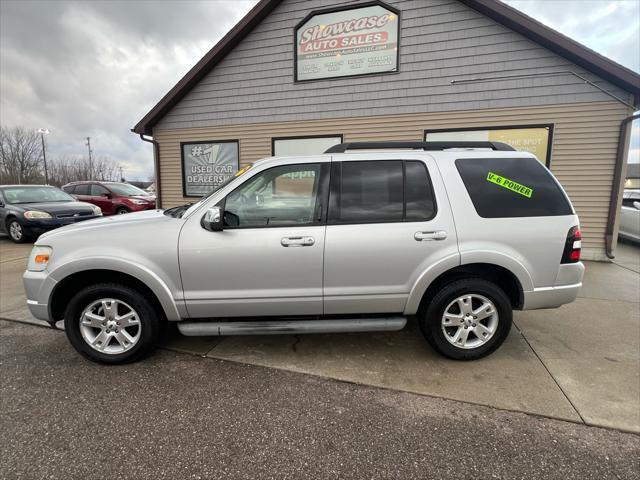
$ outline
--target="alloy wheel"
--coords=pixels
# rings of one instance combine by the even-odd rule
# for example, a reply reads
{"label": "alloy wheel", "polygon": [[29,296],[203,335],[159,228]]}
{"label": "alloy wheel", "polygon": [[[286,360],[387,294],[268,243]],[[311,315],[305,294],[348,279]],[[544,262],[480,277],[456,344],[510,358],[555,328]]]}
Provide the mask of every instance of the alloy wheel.
{"label": "alloy wheel", "polygon": [[137,312],[129,305],[121,300],[110,298],[104,298],[92,302],[82,313],[79,320],[80,332],[84,341],[93,349],[104,354],[115,355],[128,351],[137,344],[141,336],[141,323]]}
{"label": "alloy wheel", "polygon": [[498,328],[499,318],[496,307],[490,299],[478,294],[466,294],[456,298],[445,308],[441,323],[442,330],[447,341],[458,348],[471,349],[482,346],[492,338]]}
{"label": "alloy wheel", "polygon": [[20,241],[22,239],[23,235],[23,231],[21,226],[19,222],[14,220],[15,221],[10,222],[9,227],[9,233],[12,238],[16,241]]}

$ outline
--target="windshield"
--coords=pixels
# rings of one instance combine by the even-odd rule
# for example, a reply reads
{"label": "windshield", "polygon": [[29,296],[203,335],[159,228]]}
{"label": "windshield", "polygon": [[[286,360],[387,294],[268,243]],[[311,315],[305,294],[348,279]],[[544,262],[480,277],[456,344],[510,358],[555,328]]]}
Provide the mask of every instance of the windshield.
{"label": "windshield", "polygon": [[148,196],[148,193],[141,189],[132,185],[124,183],[106,183],[105,186],[107,186],[110,190],[119,195],[128,196]]}
{"label": "windshield", "polygon": [[74,198],[57,188],[48,186],[19,186],[15,187],[7,187],[2,189],[3,196],[8,204],[38,203],[43,202],[63,202],[74,201]]}

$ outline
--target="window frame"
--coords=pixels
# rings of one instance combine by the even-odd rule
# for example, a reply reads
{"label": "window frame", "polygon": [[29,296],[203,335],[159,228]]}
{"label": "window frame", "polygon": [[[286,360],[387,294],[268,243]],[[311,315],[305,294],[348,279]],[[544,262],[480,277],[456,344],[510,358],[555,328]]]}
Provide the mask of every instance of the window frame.
{"label": "window frame", "polygon": [[[433,185],[433,181],[427,164],[423,161],[419,159],[385,159],[383,160],[349,160],[333,161],[331,165],[331,169],[327,218],[327,225],[348,225],[371,224],[406,223],[421,223],[433,220],[438,215],[438,203]],[[402,219],[398,220],[365,220],[357,221],[351,220],[341,221],[338,217],[342,183],[342,164],[349,162],[357,163],[368,162],[377,162],[380,161],[392,161],[401,162],[402,166]],[[434,208],[431,216],[424,219],[406,219],[406,162],[418,162],[424,167],[427,177]]]}
{"label": "window frame", "polygon": [[[343,134],[320,134],[316,135],[309,135],[291,136],[275,137],[271,137],[271,156],[276,156],[275,151],[275,145],[276,141],[299,140],[311,139],[332,138],[340,138],[340,143],[344,143],[344,138]],[[313,153],[308,155],[314,155]],[[322,152],[318,154],[325,153]]]}
{"label": "window frame", "polygon": [[223,219],[226,211],[226,202],[228,197],[256,177],[276,168],[295,166],[319,166],[319,176],[314,209],[314,217],[312,222],[301,224],[273,225],[237,226],[223,226],[224,230],[258,229],[269,228],[301,228],[325,225],[327,217],[329,192],[329,188],[330,162],[304,162],[300,163],[293,163],[281,165],[277,165],[260,171],[251,176],[231,191],[226,194],[223,199],[216,203],[222,210]]}

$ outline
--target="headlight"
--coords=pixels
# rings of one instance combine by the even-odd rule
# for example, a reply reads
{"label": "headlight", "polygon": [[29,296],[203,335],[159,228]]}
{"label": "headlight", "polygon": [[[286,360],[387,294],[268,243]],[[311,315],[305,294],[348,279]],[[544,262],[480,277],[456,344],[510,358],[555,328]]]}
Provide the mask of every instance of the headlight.
{"label": "headlight", "polygon": [[25,218],[30,219],[43,219],[52,218],[50,214],[46,212],[38,211],[27,211],[23,214]]}
{"label": "headlight", "polygon": [[131,199],[132,202],[139,205],[142,205],[148,203],[144,200],[136,199]]}
{"label": "headlight", "polygon": [[100,216],[102,215],[102,211],[100,207],[96,206],[93,206],[93,212],[95,216]]}
{"label": "headlight", "polygon": [[42,246],[34,246],[29,257],[27,268],[30,271],[41,271],[45,270],[49,262],[52,251],[52,247]]}

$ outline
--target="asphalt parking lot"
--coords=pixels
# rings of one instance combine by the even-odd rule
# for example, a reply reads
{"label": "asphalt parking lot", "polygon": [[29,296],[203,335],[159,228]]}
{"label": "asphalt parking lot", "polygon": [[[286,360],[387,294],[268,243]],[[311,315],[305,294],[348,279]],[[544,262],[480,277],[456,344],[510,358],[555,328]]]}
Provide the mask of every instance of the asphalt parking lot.
{"label": "asphalt parking lot", "polygon": [[129,366],[107,368],[79,359],[60,332],[15,322],[0,321],[0,357],[2,372],[0,474],[2,478],[104,479],[108,478],[159,479],[271,478],[275,479],[332,478],[442,479],[447,478],[521,478],[610,479],[635,478],[640,468],[640,439],[637,435],[436,398],[354,384],[280,370],[162,350],[145,361]]}
{"label": "asphalt parking lot", "polygon": [[[160,478],[229,476],[278,478],[331,477],[410,478],[474,477],[631,478],[639,475],[640,436],[623,432],[640,432],[640,260],[637,248],[622,244],[618,257],[620,264],[588,263],[584,287],[577,302],[555,310],[515,313],[515,327],[505,344],[491,357],[471,363],[452,362],[436,355],[420,337],[414,324],[397,333],[257,337],[189,338],[169,334],[159,352],[144,362],[126,367],[108,368],[88,363],[73,352],[62,332],[40,327],[26,309],[20,278],[30,246],[17,246],[0,237],[0,318],[11,320],[1,322],[2,429],[5,433],[0,461],[6,478],[78,478],[118,476]],[[125,461],[109,462],[107,456],[121,457]]]}

